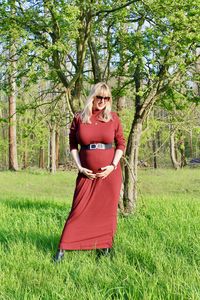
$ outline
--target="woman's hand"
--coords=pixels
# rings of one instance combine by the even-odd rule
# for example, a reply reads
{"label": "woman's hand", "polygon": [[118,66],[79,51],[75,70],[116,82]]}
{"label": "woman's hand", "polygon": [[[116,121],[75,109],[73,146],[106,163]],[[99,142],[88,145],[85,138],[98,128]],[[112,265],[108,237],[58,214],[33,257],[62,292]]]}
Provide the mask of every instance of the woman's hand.
{"label": "woman's hand", "polygon": [[95,177],[96,179],[96,174],[93,173],[93,171],[83,167],[79,168],[79,171],[84,174],[84,175],[90,179],[92,179],[92,181]]}
{"label": "woman's hand", "polygon": [[96,177],[99,177],[103,179],[107,177],[114,169],[114,166],[113,165],[109,165],[105,167],[103,167],[100,169],[104,171],[103,172],[97,173],[96,172]]}

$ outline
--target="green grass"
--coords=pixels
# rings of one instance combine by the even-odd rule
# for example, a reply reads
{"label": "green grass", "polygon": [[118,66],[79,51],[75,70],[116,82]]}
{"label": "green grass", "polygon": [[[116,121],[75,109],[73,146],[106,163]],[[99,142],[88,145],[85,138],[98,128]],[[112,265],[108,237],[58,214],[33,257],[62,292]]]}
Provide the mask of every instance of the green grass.
{"label": "green grass", "polygon": [[50,175],[40,171],[15,173],[9,172],[0,172],[0,184],[1,188],[0,199],[1,218],[0,223],[0,238],[1,242],[0,251],[1,266],[0,275],[0,299],[4,300],[61,299],[71,300],[92,299],[133,299],[138,300],[171,299],[196,300],[200,299],[200,183],[200,171],[195,169],[188,169],[177,172],[170,170],[148,170],[139,172],[139,200],[136,213],[128,218],[118,217],[118,227],[115,239],[115,256],[111,259],[106,257],[96,262],[95,251],[70,251],[66,252],[64,261],[59,265],[54,265],[50,260],[56,249],[65,220],[70,208],[76,176],[75,172],[60,172],[55,175]]}

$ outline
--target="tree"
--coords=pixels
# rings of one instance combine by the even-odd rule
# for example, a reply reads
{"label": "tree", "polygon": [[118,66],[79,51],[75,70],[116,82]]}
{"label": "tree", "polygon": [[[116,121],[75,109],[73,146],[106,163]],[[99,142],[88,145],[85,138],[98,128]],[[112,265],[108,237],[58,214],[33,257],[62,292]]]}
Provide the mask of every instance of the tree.
{"label": "tree", "polygon": [[[199,34],[198,11],[194,7],[198,8],[197,3],[186,3],[183,1],[169,3],[169,1],[151,1],[151,2],[135,4],[131,6],[131,12],[129,16],[129,22],[131,29],[128,31],[126,36],[119,36],[119,42],[123,43],[127,51],[126,64],[129,63],[129,68],[126,70],[129,82],[133,83],[135,91],[135,110],[128,140],[126,154],[127,164],[125,168],[124,201],[125,211],[129,213],[133,212],[136,206],[137,192],[137,168],[139,148],[143,127],[148,116],[157,101],[173,87],[177,81],[181,84],[185,86],[185,94],[187,94],[189,89],[188,83],[190,75],[188,72],[192,65],[194,65],[196,58],[194,52],[199,41]],[[132,73],[132,82],[129,78]],[[136,23],[131,24],[131,20]],[[128,84],[125,81],[124,85]]]}
{"label": "tree", "polygon": [[[16,128],[16,97],[17,93],[16,82],[16,78],[17,58],[16,53],[17,45],[15,39],[15,35],[17,28],[14,21],[13,27],[9,30],[8,34],[7,32],[8,38],[8,53],[9,51],[8,57],[9,55],[8,64],[8,92],[9,114],[9,169],[15,171],[19,170],[18,169],[17,149]],[[10,1],[9,5],[9,9],[11,17],[15,17],[16,11],[16,7],[15,0],[14,1]]]}

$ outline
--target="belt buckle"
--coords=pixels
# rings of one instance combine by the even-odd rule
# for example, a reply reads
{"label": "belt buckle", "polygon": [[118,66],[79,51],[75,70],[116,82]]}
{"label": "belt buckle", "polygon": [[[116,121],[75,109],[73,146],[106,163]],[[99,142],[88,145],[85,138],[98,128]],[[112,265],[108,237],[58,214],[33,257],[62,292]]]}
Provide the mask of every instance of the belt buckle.
{"label": "belt buckle", "polygon": [[97,144],[90,144],[89,149],[96,149],[97,148]]}
{"label": "belt buckle", "polygon": [[104,145],[102,143],[98,143],[97,146],[98,149],[104,149]]}

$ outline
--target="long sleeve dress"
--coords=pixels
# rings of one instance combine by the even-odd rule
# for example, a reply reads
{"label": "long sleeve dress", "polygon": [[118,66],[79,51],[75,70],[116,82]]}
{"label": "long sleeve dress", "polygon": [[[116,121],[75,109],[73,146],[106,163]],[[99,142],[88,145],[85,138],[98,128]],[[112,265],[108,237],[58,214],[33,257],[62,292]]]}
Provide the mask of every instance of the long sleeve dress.
{"label": "long sleeve dress", "polygon": [[[59,244],[59,249],[68,250],[81,250],[103,248],[111,248],[112,246],[117,225],[117,210],[122,180],[122,174],[119,162],[116,169],[109,174],[105,179],[97,178],[92,180],[88,178],[83,174],[79,172],[77,177],[71,210],[65,223]],[[69,137],[70,145],[70,150],[75,149],[79,150],[79,154],[82,167],[92,170],[95,173],[100,172],[100,168],[112,164],[116,149],[121,149],[123,152],[125,148],[125,142],[121,122],[116,112],[111,112],[113,119],[108,122],[99,121],[98,117],[101,111],[95,109],[91,117],[91,124],[82,123],[79,115],[75,116],[71,124]],[[79,149],[77,145],[87,145],[93,143],[114,143],[115,147],[107,149]]]}

